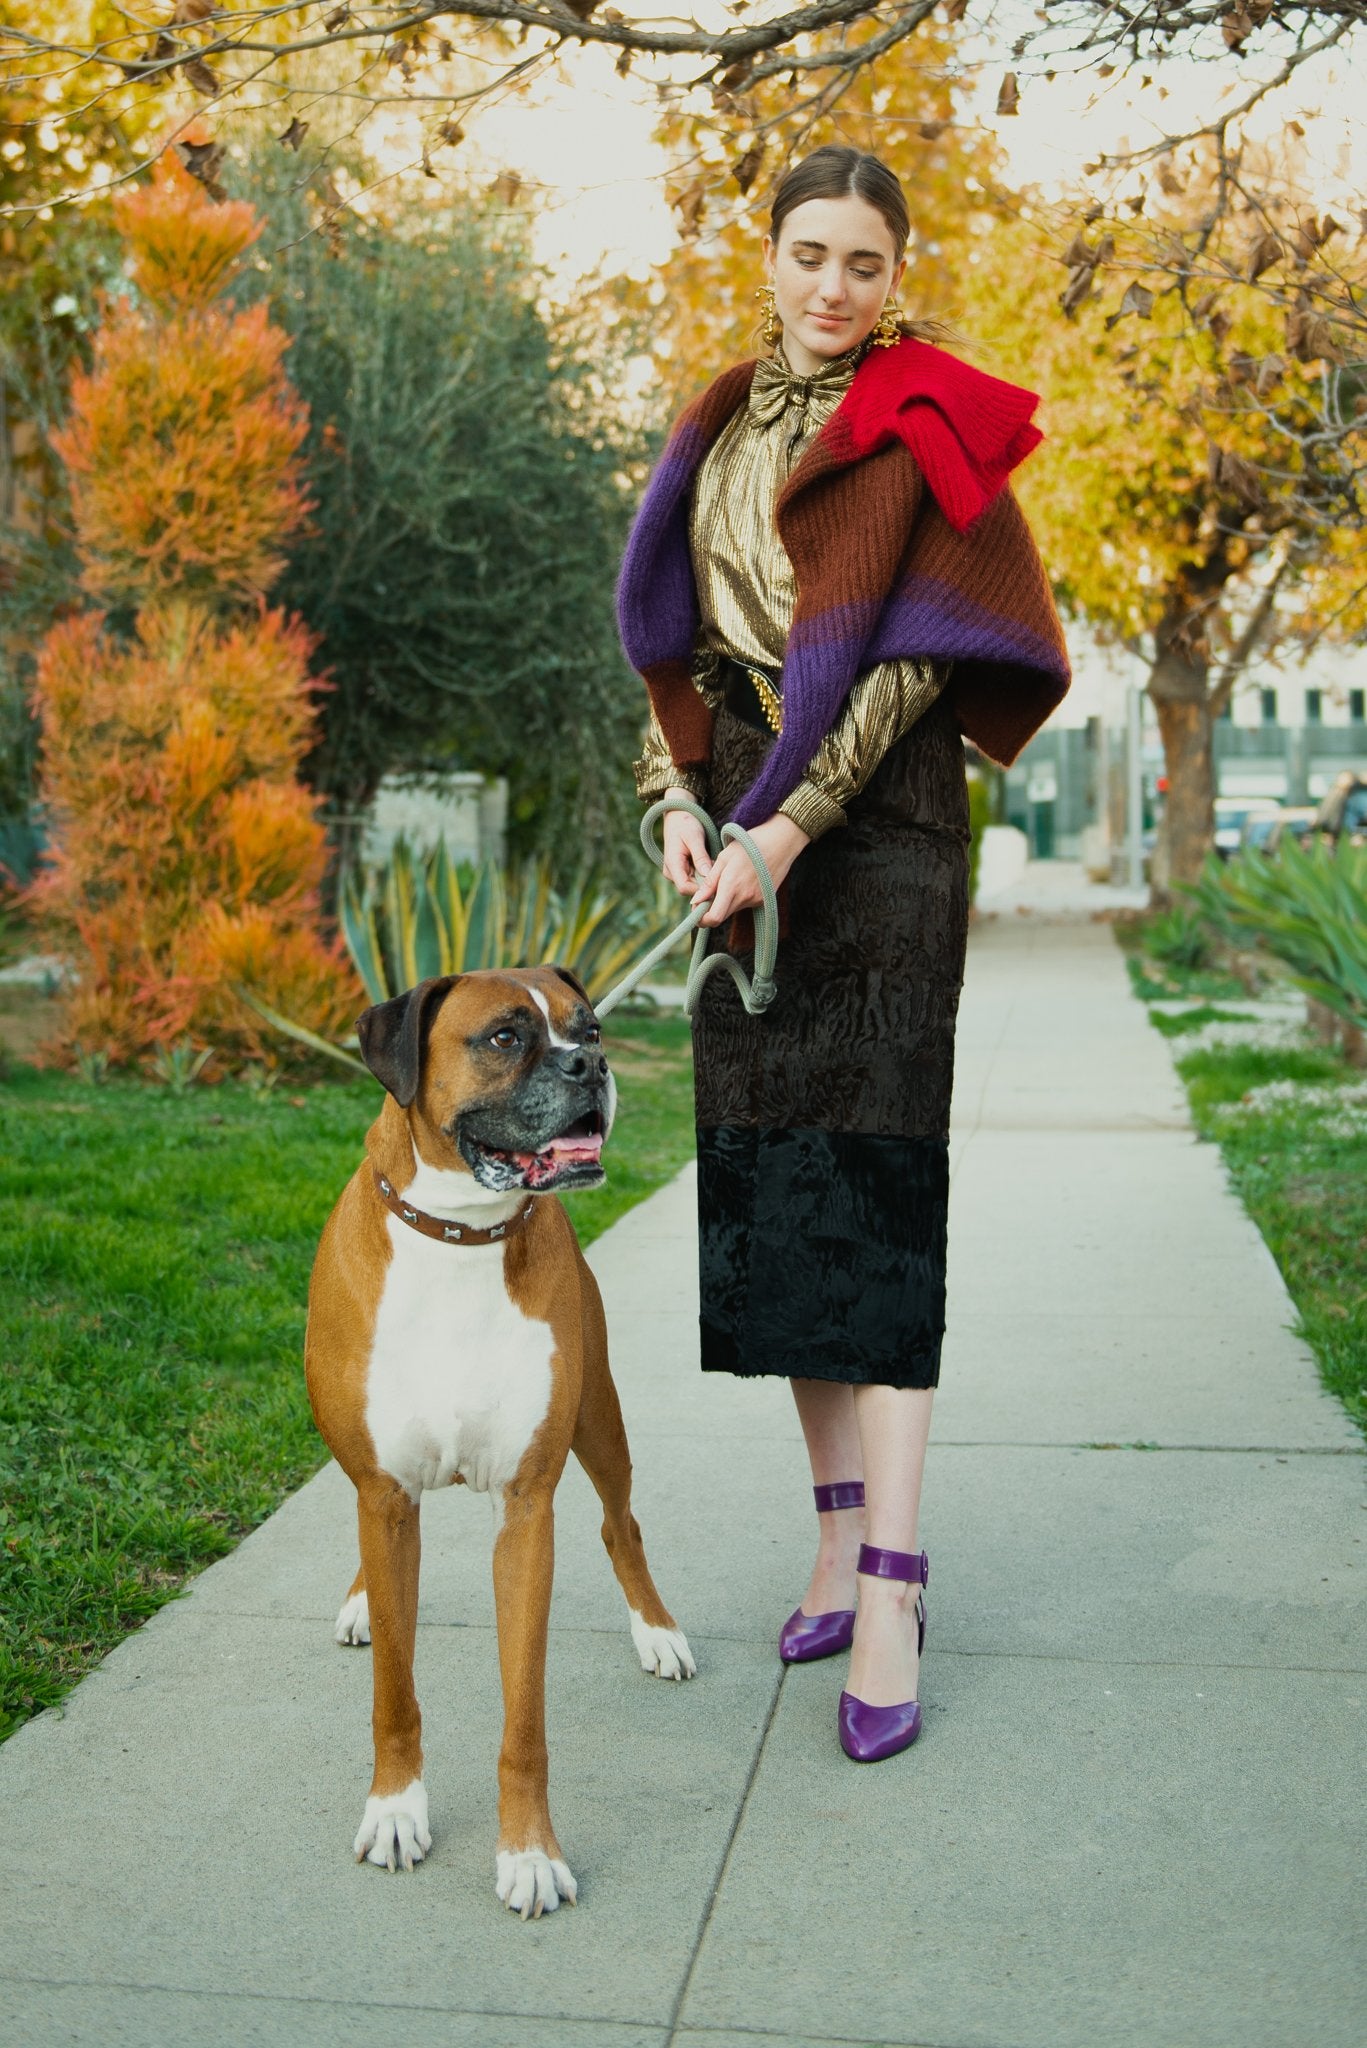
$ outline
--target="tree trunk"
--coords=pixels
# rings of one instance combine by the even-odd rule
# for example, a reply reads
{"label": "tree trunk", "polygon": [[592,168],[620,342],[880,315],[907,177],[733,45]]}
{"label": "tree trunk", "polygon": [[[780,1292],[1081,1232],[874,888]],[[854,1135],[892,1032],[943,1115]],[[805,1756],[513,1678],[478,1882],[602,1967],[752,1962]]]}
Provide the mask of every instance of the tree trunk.
{"label": "tree trunk", "polygon": [[1211,719],[1205,703],[1158,698],[1156,708],[1164,752],[1168,789],[1153,874],[1153,898],[1156,904],[1171,901],[1173,884],[1197,880],[1214,837],[1214,772]]}
{"label": "tree trunk", "polygon": [[1159,628],[1159,655],[1149,677],[1148,692],[1154,703],[1164,751],[1167,794],[1151,871],[1152,902],[1158,907],[1171,901],[1173,884],[1196,880],[1213,841],[1215,782],[1211,705],[1208,687],[1209,662],[1203,641],[1194,645],[1183,631]]}

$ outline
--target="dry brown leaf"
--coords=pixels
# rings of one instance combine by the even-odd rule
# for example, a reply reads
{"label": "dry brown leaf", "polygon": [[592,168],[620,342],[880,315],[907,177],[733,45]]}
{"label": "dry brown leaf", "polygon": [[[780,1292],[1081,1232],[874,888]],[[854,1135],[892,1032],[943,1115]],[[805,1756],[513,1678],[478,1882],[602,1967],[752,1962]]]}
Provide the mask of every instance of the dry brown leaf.
{"label": "dry brown leaf", "polygon": [[948,121],[934,120],[918,124],[917,133],[920,138],[927,141],[934,141],[942,134],[949,125]]}
{"label": "dry brown leaf", "polygon": [[1241,0],[1236,0],[1236,4],[1226,9],[1221,18],[1222,35],[1226,45],[1237,53],[1253,31],[1255,23]]}
{"label": "dry brown leaf", "polygon": [[225,152],[222,145],[214,141],[202,142],[181,141],[173,145],[187,172],[201,183],[213,198],[221,199],[225,196],[223,187],[217,182],[217,174],[223,165]]}
{"label": "dry brown leaf", "polygon": [[1155,296],[1152,290],[1136,281],[1131,281],[1124,293],[1116,311],[1107,318],[1105,325],[1109,331],[1122,319],[1132,313],[1143,319],[1150,319]]}
{"label": "dry brown leaf", "polygon": [[1249,250],[1243,273],[1246,283],[1254,283],[1268,269],[1275,265],[1285,255],[1279,236],[1267,229],[1258,236]]}
{"label": "dry brown leaf", "polygon": [[207,95],[216,95],[220,90],[220,82],[212,67],[202,58],[197,56],[182,63],[180,67],[183,76],[196,90]]}
{"label": "dry brown leaf", "polygon": [[323,25],[328,34],[334,34],[342,27],[346,25],[350,18],[350,7],[346,4],[342,4],[324,17]]}
{"label": "dry brown leaf", "polygon": [[171,18],[171,26],[182,26],[203,21],[216,11],[217,0],[177,0]]}
{"label": "dry brown leaf", "polygon": [[1009,72],[1004,75],[999,91],[996,107],[996,111],[999,116],[1015,116],[1019,109],[1019,93],[1017,75],[1013,72]]}
{"label": "dry brown leaf", "polygon": [[1286,365],[1283,356],[1272,352],[1259,362],[1255,383],[1255,389],[1259,397],[1266,397],[1284,377]]}
{"label": "dry brown leaf", "polygon": [[746,150],[743,154],[731,167],[733,177],[742,193],[748,193],[762,162],[763,154],[763,146],[757,143]]}
{"label": "dry brown leaf", "polygon": [[294,116],[285,131],[280,134],[277,139],[280,144],[297,152],[309,130],[309,124],[300,120],[298,116]]}
{"label": "dry brown leaf", "polygon": [[1076,266],[1070,273],[1068,283],[1060,297],[1059,303],[1065,315],[1071,317],[1088,296],[1092,288],[1096,269],[1090,264]]}
{"label": "dry brown leaf", "polygon": [[460,123],[453,118],[449,118],[438,127],[437,136],[439,142],[448,146],[457,146],[464,138],[465,131]]}

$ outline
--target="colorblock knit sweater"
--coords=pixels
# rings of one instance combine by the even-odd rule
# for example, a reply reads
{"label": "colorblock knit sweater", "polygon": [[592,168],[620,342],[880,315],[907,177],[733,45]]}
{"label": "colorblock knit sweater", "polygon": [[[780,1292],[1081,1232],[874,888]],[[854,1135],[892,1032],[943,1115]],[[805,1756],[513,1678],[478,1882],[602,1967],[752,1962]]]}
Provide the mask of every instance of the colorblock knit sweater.
{"label": "colorblock knit sweater", "polygon": [[[861,672],[883,659],[929,657],[955,663],[947,695],[962,732],[998,763],[1011,762],[1066,693],[1071,671],[1043,564],[1006,479],[1041,437],[1030,421],[1036,398],[923,343],[908,339],[867,356],[840,406],[808,446],[780,493],[775,518],[795,573],[797,597],[780,683],[785,721],[758,777],[731,814],[749,826],[768,817],[797,785]],[[710,759],[713,713],[692,683],[691,664],[699,618],[688,540],[691,487],[707,448],[747,397],[755,366],[747,361],[723,373],[679,418],[649,484],[628,541],[618,588],[618,622],[627,657],[642,675],[675,761],[684,769]]]}

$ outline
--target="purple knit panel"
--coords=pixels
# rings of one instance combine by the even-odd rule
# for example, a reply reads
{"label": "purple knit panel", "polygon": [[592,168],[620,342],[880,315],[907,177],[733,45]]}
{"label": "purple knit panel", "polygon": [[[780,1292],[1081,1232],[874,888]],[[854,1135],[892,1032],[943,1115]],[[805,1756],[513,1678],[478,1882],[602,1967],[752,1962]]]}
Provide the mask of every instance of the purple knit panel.
{"label": "purple knit panel", "polygon": [[945,659],[972,659],[1002,662],[1041,671],[1066,682],[1071,672],[1057,645],[1014,619],[976,604],[951,586],[936,579],[919,578],[903,583],[886,605],[865,651],[865,666],[887,659],[917,655]]}
{"label": "purple knit panel", "polygon": [[707,444],[697,429],[687,425],[676,433],[654,471],[628,537],[617,589],[617,615],[621,640],[629,661],[639,671],[666,660],[690,657],[698,623],[698,606],[688,541],[688,491]]}
{"label": "purple knit panel", "polygon": [[862,665],[864,647],[878,610],[872,602],[829,609],[811,618],[793,622],[782,672],[783,726],[757,778],[732,812],[733,821],[748,827],[769,817],[802,779],[814,754],[837,720]]}

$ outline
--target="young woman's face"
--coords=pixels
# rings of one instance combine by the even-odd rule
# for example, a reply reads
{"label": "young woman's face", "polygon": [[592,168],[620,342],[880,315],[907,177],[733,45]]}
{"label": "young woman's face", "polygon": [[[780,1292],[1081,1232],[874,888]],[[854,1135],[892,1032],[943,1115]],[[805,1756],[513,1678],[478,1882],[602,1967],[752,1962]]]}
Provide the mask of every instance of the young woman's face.
{"label": "young woman's face", "polygon": [[766,273],[774,290],[777,313],[783,327],[784,352],[795,371],[808,375],[825,361],[853,348],[873,330],[886,301],[897,293],[906,261],[895,259],[893,235],[880,210],[857,195],[806,200],[784,218],[777,245],[766,235],[763,247]]}

